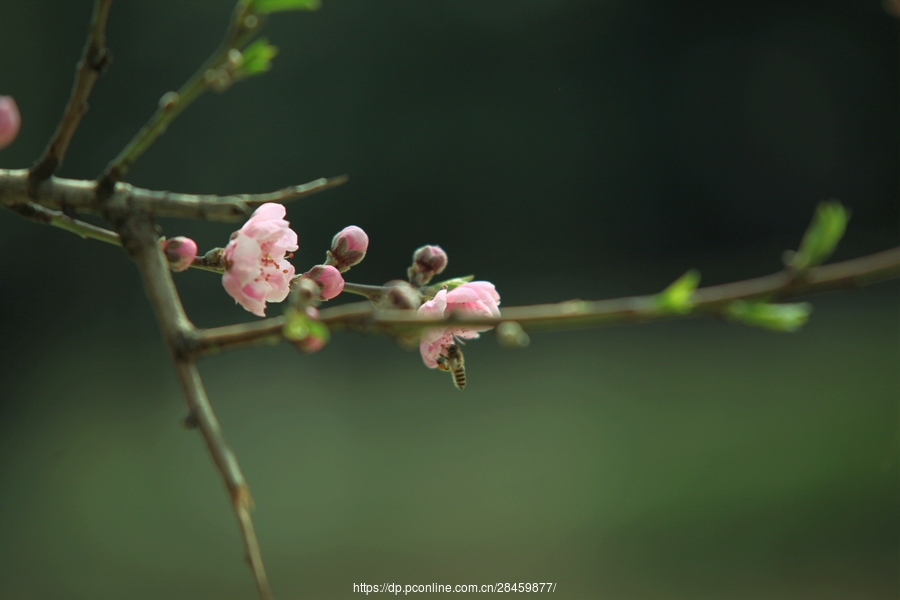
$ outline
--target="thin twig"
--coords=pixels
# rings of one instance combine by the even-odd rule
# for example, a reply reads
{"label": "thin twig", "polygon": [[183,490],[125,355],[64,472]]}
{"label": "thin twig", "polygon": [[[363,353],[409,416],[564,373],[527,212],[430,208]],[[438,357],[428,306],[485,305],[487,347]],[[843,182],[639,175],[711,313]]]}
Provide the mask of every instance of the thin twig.
{"label": "thin twig", "polygon": [[239,0],[224,39],[220,45],[206,61],[176,93],[170,92],[161,97],[157,110],[148,121],[119,154],[108,165],[97,181],[97,192],[102,202],[113,192],[114,186],[127,172],[134,163],[168,127],[175,118],[215,82],[215,70],[228,62],[230,51],[234,49],[240,50],[257,34],[265,19],[250,14],[251,3]]}
{"label": "thin twig", "polygon": [[349,293],[366,297],[371,301],[375,302],[388,293],[389,289],[383,286],[360,284],[345,282],[343,289],[343,292]]}
{"label": "thin twig", "polygon": [[52,175],[63,162],[68,146],[81,119],[88,109],[87,101],[93,86],[99,76],[112,60],[105,46],[105,29],[112,0],[96,0],[93,10],[86,42],[81,59],[78,64],[75,81],[69,99],[58,127],[43,154],[30,169],[29,176],[30,189],[34,192],[39,184]]}
{"label": "thin twig", "polygon": [[[283,203],[307,197],[342,184],[349,180],[346,175],[329,178],[321,178],[305,184],[289,187],[273,192],[258,194],[247,194],[220,196],[187,194],[155,191],[135,187],[125,183],[118,183],[105,205],[108,210],[131,209],[158,216],[229,222],[240,221],[250,216],[255,208],[264,203],[270,202]],[[18,206],[33,202],[52,209],[70,209],[80,212],[104,216],[104,209],[96,197],[95,182],[54,177],[50,177],[33,195],[29,193],[28,180],[28,171],[23,169],[11,170],[0,169],[0,205],[13,209]]]}
{"label": "thin twig", "polygon": [[48,209],[34,203],[28,203],[23,205],[18,205],[11,209],[21,216],[32,221],[57,227],[74,233],[85,239],[89,238],[120,246],[121,242],[120,236],[115,232],[69,217],[61,212]]}
{"label": "thin twig", "polygon": [[[33,203],[22,205],[16,205],[12,210],[24,218],[39,223],[53,226],[73,233],[85,239],[94,239],[118,246],[122,246],[121,238],[117,233],[101,227],[75,219],[58,211],[51,210]],[[211,266],[206,264],[203,258],[198,257],[189,267],[220,274],[225,270],[220,266]]]}
{"label": "thin twig", "polygon": [[[405,334],[430,327],[457,325],[490,327],[509,321],[519,323],[525,330],[544,330],[592,327],[719,314],[733,301],[754,299],[781,300],[829,291],[855,289],[876,282],[900,277],[900,246],[886,251],[839,263],[811,268],[799,278],[787,270],[768,276],[698,289],[693,296],[693,309],[683,315],[660,309],[657,295],[642,296],[596,301],[573,301],[551,304],[504,308],[500,317],[495,318],[452,315],[446,318],[422,318],[412,311],[374,309],[369,302],[354,303],[321,310],[320,319],[334,331],[351,330],[366,334]],[[262,321],[195,331],[189,350],[198,357],[228,349],[270,343],[283,338],[282,330],[286,322],[285,317],[274,317]]]}
{"label": "thin twig", "polygon": [[122,214],[115,224],[122,238],[123,246],[136,261],[142,276],[147,294],[153,307],[170,351],[190,412],[186,422],[199,430],[225,484],[241,530],[248,558],[263,600],[270,600],[272,596],[264,568],[258,543],[249,512],[252,502],[249,490],[234,454],[225,442],[220,426],[210,404],[194,361],[186,351],[185,341],[192,337],[195,329],[188,319],[176,291],[167,262],[158,243],[158,235],[152,222],[146,215],[132,211],[127,214]]}

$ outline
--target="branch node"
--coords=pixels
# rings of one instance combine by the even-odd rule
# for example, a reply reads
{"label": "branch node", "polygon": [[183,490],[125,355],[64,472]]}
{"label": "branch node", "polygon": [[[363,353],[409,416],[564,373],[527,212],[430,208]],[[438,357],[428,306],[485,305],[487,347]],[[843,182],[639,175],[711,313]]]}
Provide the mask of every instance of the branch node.
{"label": "branch node", "polygon": [[182,425],[185,429],[190,430],[196,429],[199,425],[199,421],[197,415],[194,411],[190,411],[186,417],[182,421]]}

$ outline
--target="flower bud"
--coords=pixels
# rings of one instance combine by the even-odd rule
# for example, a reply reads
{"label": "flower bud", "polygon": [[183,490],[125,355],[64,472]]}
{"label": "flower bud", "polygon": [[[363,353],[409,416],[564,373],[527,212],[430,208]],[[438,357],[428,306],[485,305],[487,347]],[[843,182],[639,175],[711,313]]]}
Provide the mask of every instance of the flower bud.
{"label": "flower bud", "polygon": [[426,245],[416,250],[413,255],[413,264],[408,270],[408,276],[413,286],[418,287],[427,284],[433,276],[440,273],[446,268],[448,260],[446,252],[438,246],[434,245]]}
{"label": "flower bud", "polygon": [[405,281],[399,280],[395,280],[385,284],[387,292],[379,304],[379,308],[397,309],[404,310],[417,310],[421,304],[421,297],[418,291]]}
{"label": "flower bud", "polygon": [[19,131],[21,123],[21,119],[19,111],[15,101],[11,96],[0,96],[0,150],[10,145],[16,137]]}
{"label": "flower bud", "polygon": [[320,351],[325,346],[329,339],[327,335],[322,335],[317,332],[313,332],[302,340],[293,342],[296,349],[305,354],[311,354]]}
{"label": "flower bud", "polygon": [[311,308],[312,304],[317,303],[320,299],[321,292],[319,284],[315,281],[303,275],[294,279],[291,285],[292,295],[291,304],[297,307],[307,307]]}
{"label": "flower bud", "polygon": [[302,275],[318,284],[322,298],[325,300],[329,300],[340,294],[344,286],[344,280],[337,268],[330,265],[319,265],[314,267],[309,271]]}
{"label": "flower bud", "polygon": [[225,248],[213,248],[206,253],[201,260],[204,267],[227,269],[228,265],[225,257]]}
{"label": "flower bud", "polygon": [[341,272],[345,272],[351,267],[362,261],[365,256],[368,245],[368,236],[362,229],[356,226],[348,226],[335,235],[333,239],[331,249],[328,253],[326,264],[336,267]]}
{"label": "flower bud", "polygon": [[180,236],[162,241],[163,251],[172,270],[176,272],[181,272],[187,270],[191,265],[197,255],[198,247],[195,241],[189,238]]}

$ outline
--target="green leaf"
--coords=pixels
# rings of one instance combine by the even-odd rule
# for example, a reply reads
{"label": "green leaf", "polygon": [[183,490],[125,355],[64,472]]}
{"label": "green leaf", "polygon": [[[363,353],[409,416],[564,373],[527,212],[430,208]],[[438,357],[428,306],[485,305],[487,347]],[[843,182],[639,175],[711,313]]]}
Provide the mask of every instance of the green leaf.
{"label": "green leaf", "polygon": [[292,342],[299,351],[306,353],[312,353],[317,352],[328,343],[330,336],[330,331],[327,325],[317,320],[310,318],[306,312],[293,307],[288,307],[284,313],[287,321],[283,328],[283,334],[286,339]]}
{"label": "green leaf", "polygon": [[455,278],[432,284],[422,290],[425,297],[429,299],[434,297],[444,286],[449,291],[466,283],[470,282],[474,279],[474,275]]}
{"label": "green leaf", "polygon": [[849,217],[849,213],[837,199],[819,203],[813,219],[802,240],[798,251],[792,255],[787,265],[797,273],[820,264],[832,254],[844,234]]}
{"label": "green leaf", "polygon": [[261,74],[271,69],[271,60],[277,55],[278,51],[277,47],[269,43],[267,38],[263,37],[258,39],[244,49],[242,62],[235,70],[232,76],[235,79],[241,79],[245,77]]}
{"label": "green leaf", "polygon": [[303,311],[295,310],[286,310],[285,314],[287,321],[284,326],[283,331],[284,337],[291,341],[301,341],[306,339],[311,333],[310,320]]}
{"label": "green leaf", "polygon": [[320,8],[321,4],[320,0],[253,0],[251,8],[251,11],[258,14],[267,14],[277,12],[295,10],[316,10]]}
{"label": "green leaf", "polygon": [[700,273],[693,269],[688,271],[659,294],[657,295],[656,299],[658,310],[665,313],[686,314],[694,307],[693,296],[700,281]]}
{"label": "green leaf", "polygon": [[761,301],[733,301],[726,310],[726,316],[749,325],[761,327],[776,331],[791,332],[795,331],[807,322],[812,309],[810,303],[778,304],[772,304]]}
{"label": "green leaf", "polygon": [[330,340],[330,330],[325,324],[319,321],[311,320],[309,322],[309,337],[320,340],[322,346]]}

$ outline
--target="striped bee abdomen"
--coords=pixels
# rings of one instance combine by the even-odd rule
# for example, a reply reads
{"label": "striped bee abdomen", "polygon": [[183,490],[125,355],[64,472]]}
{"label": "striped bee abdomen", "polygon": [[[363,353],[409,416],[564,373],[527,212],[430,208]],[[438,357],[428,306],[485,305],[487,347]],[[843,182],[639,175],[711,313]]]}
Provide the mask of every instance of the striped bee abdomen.
{"label": "striped bee abdomen", "polygon": [[460,367],[453,371],[454,382],[457,388],[461,390],[465,387],[466,383],[466,375],[464,367]]}

